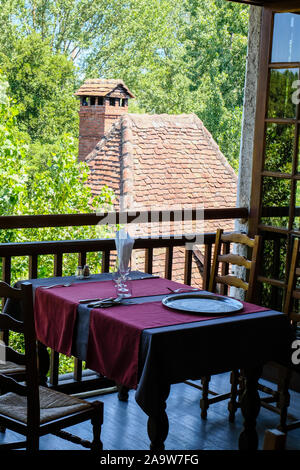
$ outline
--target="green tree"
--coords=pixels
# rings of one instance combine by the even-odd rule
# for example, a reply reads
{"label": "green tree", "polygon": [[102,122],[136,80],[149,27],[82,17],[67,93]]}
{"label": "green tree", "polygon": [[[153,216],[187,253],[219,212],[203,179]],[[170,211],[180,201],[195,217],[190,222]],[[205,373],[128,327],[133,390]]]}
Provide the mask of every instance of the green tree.
{"label": "green tree", "polygon": [[[8,83],[0,75],[0,174],[1,178],[0,193],[0,215],[6,215],[90,212],[102,206],[103,203],[112,203],[114,196],[113,192],[104,186],[102,192],[97,198],[93,198],[90,190],[86,183],[88,172],[87,166],[82,163],[78,164],[74,143],[74,139],[67,135],[62,136],[59,152],[48,155],[47,161],[43,168],[38,172],[32,170],[32,162],[28,153],[28,136],[18,128],[18,107],[7,96]],[[82,227],[72,228],[54,228],[15,230],[0,230],[0,243],[31,241],[90,238],[112,236],[108,228]],[[17,257],[12,259],[12,283],[19,279],[28,278],[28,258]],[[43,256],[39,264],[39,277],[50,277],[53,272],[53,256]],[[75,273],[77,262],[76,256],[68,256],[63,259],[63,272],[66,276]],[[92,253],[88,260],[92,270],[97,273],[101,269],[102,259],[101,253]],[[10,341],[13,346],[22,351],[24,345],[22,336],[15,334],[10,336]],[[72,360],[64,357],[60,364],[60,373],[72,371]]]}
{"label": "green tree", "polygon": [[95,40],[93,49],[87,54],[84,65],[85,75],[90,77],[99,76],[110,78],[119,77],[123,79],[136,96],[136,100],[130,102],[130,110],[139,112],[156,113],[173,113],[190,112],[193,106],[193,98],[189,88],[190,82],[187,73],[189,64],[184,60],[185,48],[183,41],[184,26],[188,16],[183,7],[183,3],[175,0],[131,0],[119,3],[113,27],[108,27],[104,33],[99,35]]}
{"label": "green tree", "polygon": [[190,65],[189,76],[192,84],[191,89],[197,92],[198,98],[196,102],[199,106],[195,110],[218,143],[222,151],[236,169],[238,162],[244,83],[247,45],[248,7],[218,0],[186,0],[186,8],[190,15],[190,22],[186,29],[186,41],[187,59]]}
{"label": "green tree", "polygon": [[[83,213],[95,211],[105,203],[111,203],[114,198],[113,191],[104,186],[101,195],[93,198],[90,188],[86,183],[88,175],[88,168],[86,164],[77,162],[77,147],[73,138],[67,134],[62,137],[59,152],[48,154],[46,164],[38,172],[33,170],[30,156],[27,152],[28,147],[25,134],[19,131],[17,124],[18,107],[6,98],[2,92],[0,106],[0,173],[2,183],[0,187],[0,215],[41,214],[68,213]],[[64,228],[13,230],[0,231],[0,242],[70,239],[104,237],[110,234],[104,227],[100,232],[93,227]],[[14,277],[23,277],[25,265],[18,262],[13,272]],[[70,263],[66,262],[65,268],[69,271],[75,272],[74,260]],[[43,275],[51,275],[50,264],[45,263]],[[101,264],[101,256],[96,255],[95,261],[95,268]]]}
{"label": "green tree", "polygon": [[40,35],[42,40],[49,43],[53,53],[59,53],[66,54],[73,59],[80,54],[80,51],[85,49],[91,45],[96,35],[105,28],[104,14],[106,18],[110,15],[111,22],[118,5],[117,0],[13,0],[0,0],[1,11],[0,16],[0,29],[5,33],[6,39],[2,37],[0,40],[6,49],[12,47],[5,42],[8,37],[13,41],[16,37],[23,38],[35,32]]}
{"label": "green tree", "polygon": [[[47,46],[54,56],[62,53],[75,61],[79,68],[80,81],[90,77],[122,78],[134,93],[137,99],[131,101],[130,110],[134,112],[161,113],[172,113],[195,112],[202,120],[220,146],[222,151],[232,164],[237,167],[247,39],[248,7],[241,5],[234,5],[223,0],[135,0],[101,0],[97,3],[93,0],[1,0],[0,26],[11,41],[2,42],[2,52],[9,57],[16,56],[14,41],[37,35]],[[58,127],[60,112],[62,116],[61,125],[68,116],[56,109],[58,116],[54,116],[52,104],[59,102],[49,94],[49,104],[44,104],[45,113],[40,122],[47,117],[50,133],[37,124],[37,139],[56,134],[50,129],[56,119]],[[77,109],[70,101],[68,126],[74,123],[74,136],[78,125],[75,116],[71,116],[71,110]],[[26,56],[23,65],[34,62],[34,56]],[[70,91],[63,88],[62,97],[71,96]],[[62,109],[69,108],[64,106],[61,98]],[[32,92],[38,96],[37,89]]]}
{"label": "green tree", "polygon": [[[16,121],[17,109],[12,107],[6,94],[8,84],[3,78],[0,82],[1,95],[0,100],[0,175],[1,179],[0,192],[0,215],[17,214],[21,214],[25,203],[24,196],[26,192],[27,177],[24,168],[25,157],[27,148],[24,136],[19,130]],[[1,241],[10,241],[11,233],[5,231],[4,238],[2,233]]]}
{"label": "green tree", "polygon": [[66,56],[62,54],[54,54],[47,40],[43,40],[39,34],[33,33],[22,39],[15,39],[13,51],[8,54],[4,51],[0,51],[0,66],[8,81],[10,88],[9,92],[18,106],[19,110],[17,117],[20,129],[26,131],[32,140],[41,143],[54,143],[57,136],[67,132],[77,136],[78,130],[77,101],[73,94],[77,86],[76,77],[76,72],[73,62]]}

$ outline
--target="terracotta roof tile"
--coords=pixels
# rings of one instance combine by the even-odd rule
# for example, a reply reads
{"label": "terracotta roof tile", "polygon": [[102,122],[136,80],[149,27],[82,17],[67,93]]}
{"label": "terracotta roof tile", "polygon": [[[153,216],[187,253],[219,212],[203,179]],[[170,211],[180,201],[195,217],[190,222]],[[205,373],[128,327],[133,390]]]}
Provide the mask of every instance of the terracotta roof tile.
{"label": "terracotta roof tile", "polygon": [[127,87],[122,80],[116,79],[89,79],[84,82],[75,94],[75,95],[80,96],[80,95],[85,96],[105,96],[113,92],[116,88],[121,87],[132,99],[134,96]]}
{"label": "terracotta roof tile", "polygon": [[[87,158],[87,162],[92,170],[89,177],[89,182],[94,192],[98,193],[102,185],[106,184],[111,187],[119,194],[127,197],[127,207],[139,209],[148,209],[154,206],[165,206],[179,204],[202,205],[206,207],[235,207],[236,203],[237,177],[232,168],[199,118],[193,114],[171,115],[164,114],[158,115],[124,114],[114,125],[109,133],[100,141],[95,149]],[[213,231],[220,225],[226,229],[233,229],[233,221],[208,221],[207,226],[208,230]]]}

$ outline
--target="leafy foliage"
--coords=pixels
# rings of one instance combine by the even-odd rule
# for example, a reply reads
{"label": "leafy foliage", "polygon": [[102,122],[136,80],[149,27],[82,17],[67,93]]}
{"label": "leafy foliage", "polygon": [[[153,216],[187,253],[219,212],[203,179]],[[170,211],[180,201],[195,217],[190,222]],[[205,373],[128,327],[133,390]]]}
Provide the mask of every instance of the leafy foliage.
{"label": "leafy foliage", "polygon": [[241,125],[245,69],[247,45],[248,7],[218,0],[188,0],[186,7],[190,13],[191,22],[186,29],[187,44],[186,49],[186,56],[190,64],[189,75],[191,82],[191,88],[198,91],[198,100],[199,106],[195,110],[208,128],[233,167],[237,170]]}
{"label": "leafy foliage", "polygon": [[[88,176],[88,167],[83,163],[77,163],[75,140],[67,134],[61,136],[60,144],[57,153],[48,154],[44,166],[40,165],[38,173],[36,169],[37,165],[33,164],[30,156],[27,152],[29,144],[23,139],[24,134],[19,131],[17,123],[18,108],[10,103],[0,103],[0,172],[3,183],[0,187],[0,215],[71,213],[87,213],[102,207],[103,203],[111,203],[114,198],[113,191],[106,187],[102,188],[102,193],[96,197],[92,197],[90,188],[85,184]],[[3,242],[92,238],[109,235],[108,229],[102,228],[100,232],[94,227],[77,227],[73,228],[55,228],[12,230],[0,231],[0,241]],[[13,280],[22,277],[27,277],[27,261],[19,258],[13,266]],[[49,276],[53,270],[53,259],[45,257],[42,264],[40,276]],[[76,265],[76,258],[68,257],[64,264],[65,274],[74,274]],[[97,270],[101,264],[101,256],[96,254],[90,261]]]}
{"label": "leafy foliage", "polygon": [[78,132],[78,104],[73,94],[77,85],[74,64],[64,54],[53,54],[48,41],[42,39],[40,35],[33,33],[24,38],[15,39],[13,51],[8,54],[1,51],[0,56],[1,68],[9,83],[9,91],[18,107],[17,121],[20,129],[28,133],[31,139],[40,143],[54,143],[58,135],[69,133],[76,136]]}
{"label": "leafy foliage", "polygon": [[[38,173],[28,153],[28,137],[18,129],[18,107],[6,98],[5,91],[7,87],[2,79],[0,89],[2,90],[0,104],[0,174],[1,178],[0,193],[0,215],[38,214],[90,212],[106,203],[110,204],[114,198],[113,191],[104,186],[99,197],[92,197],[89,187],[85,184],[88,173],[87,166],[82,163],[78,164],[74,139],[68,135],[62,135],[57,153],[48,154],[46,164],[40,167]],[[83,227],[73,228],[50,228],[0,231],[0,243],[48,240],[91,238],[112,236],[107,228]],[[24,257],[17,257],[12,259],[12,284],[19,279],[28,279],[28,259]],[[38,277],[50,277],[53,272],[53,256],[43,256],[39,265]],[[77,264],[77,259],[75,255],[63,257],[63,271],[65,275],[74,275]],[[92,270],[97,272],[101,270],[102,258],[101,253],[94,253],[89,256],[88,261]],[[23,338],[17,334],[12,334],[10,340],[12,345],[22,352],[24,347]],[[60,373],[69,372],[72,368],[72,359],[64,357],[60,364]]]}
{"label": "leafy foliage", "polygon": [[[5,65],[13,97],[25,106],[18,118],[25,120],[30,134],[34,141],[53,146],[63,127],[76,138],[78,125],[73,93],[78,83],[89,77],[122,78],[137,97],[130,104],[130,112],[165,113],[196,113],[207,127],[232,165],[237,169],[239,146],[247,39],[248,7],[218,0],[108,0],[0,0],[3,8],[0,17],[0,25],[11,40],[2,43],[2,55],[9,57],[6,61],[0,57],[0,67]],[[31,154],[36,156],[40,153],[35,142],[35,147],[30,147]],[[70,58],[75,62],[80,70],[71,70]]]}

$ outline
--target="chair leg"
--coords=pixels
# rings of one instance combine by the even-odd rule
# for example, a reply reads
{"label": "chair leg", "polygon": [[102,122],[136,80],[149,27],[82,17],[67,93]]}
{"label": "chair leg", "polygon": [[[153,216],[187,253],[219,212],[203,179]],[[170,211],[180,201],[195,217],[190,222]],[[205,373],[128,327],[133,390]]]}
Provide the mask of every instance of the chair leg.
{"label": "chair leg", "polygon": [[35,453],[39,451],[39,435],[34,433],[29,433],[27,436],[27,443],[26,448],[27,452],[31,453]]}
{"label": "chair leg", "polygon": [[231,395],[230,400],[228,404],[229,416],[229,420],[230,422],[234,422],[235,418],[235,414],[238,408],[237,397],[238,399],[238,388],[240,375],[238,370],[235,370],[231,372],[230,380],[231,386]]}
{"label": "chair leg", "polygon": [[209,407],[208,392],[209,394],[209,383],[211,378],[210,376],[206,376],[201,378],[202,390],[202,397],[200,401],[201,414],[201,418],[203,419],[207,419],[207,411]]}
{"label": "chair leg", "polygon": [[103,421],[103,403],[98,401],[96,401],[92,403],[95,407],[95,411],[94,415],[91,420],[91,422],[93,429],[93,440],[91,446],[91,451],[95,453],[99,453],[103,448],[103,446],[102,442],[100,438],[101,432],[101,428]]}
{"label": "chair leg", "polygon": [[287,413],[290,402],[289,386],[291,375],[291,371],[286,367],[280,376],[278,388],[279,392],[279,397],[280,419],[280,423],[278,427],[279,431],[285,432],[286,430]]}

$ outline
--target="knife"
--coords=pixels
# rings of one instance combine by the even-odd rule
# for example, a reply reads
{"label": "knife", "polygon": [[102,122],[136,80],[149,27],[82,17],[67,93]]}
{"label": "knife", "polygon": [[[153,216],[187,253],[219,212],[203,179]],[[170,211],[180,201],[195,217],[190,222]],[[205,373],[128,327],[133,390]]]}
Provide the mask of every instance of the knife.
{"label": "knife", "polygon": [[85,299],[79,300],[79,303],[87,303],[99,301],[102,299],[99,298],[93,298],[89,299]]}

